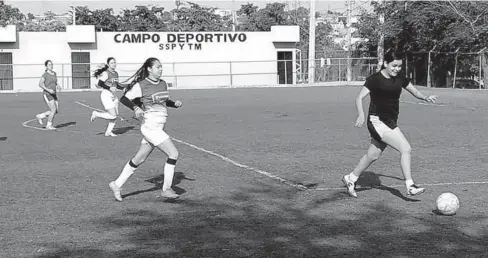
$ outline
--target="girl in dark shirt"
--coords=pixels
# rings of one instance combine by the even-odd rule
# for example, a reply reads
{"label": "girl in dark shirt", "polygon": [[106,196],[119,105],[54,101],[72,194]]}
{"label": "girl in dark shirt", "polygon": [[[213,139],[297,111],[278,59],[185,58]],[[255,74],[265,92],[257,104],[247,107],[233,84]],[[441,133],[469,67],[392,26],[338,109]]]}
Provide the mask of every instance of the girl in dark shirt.
{"label": "girl in dark shirt", "polygon": [[437,96],[425,96],[418,90],[411,83],[407,78],[399,74],[402,66],[403,54],[391,51],[385,54],[384,68],[379,72],[374,74],[367,79],[356,100],[356,105],[358,113],[358,117],[355,125],[360,128],[366,120],[364,114],[362,104],[363,99],[370,94],[370,104],[367,119],[367,128],[372,138],[370,146],[366,154],[362,157],[354,170],[349,174],[344,176],[342,180],[351,196],[356,197],[355,184],[361,173],[367,169],[374,161],[378,159],[388,145],[399,151],[401,155],[401,167],[404,175],[407,195],[414,196],[423,193],[425,189],[415,185],[411,175],[411,146],[397,125],[397,121],[399,112],[399,101],[402,89],[406,89],[410,93],[417,98],[428,102],[435,103]]}

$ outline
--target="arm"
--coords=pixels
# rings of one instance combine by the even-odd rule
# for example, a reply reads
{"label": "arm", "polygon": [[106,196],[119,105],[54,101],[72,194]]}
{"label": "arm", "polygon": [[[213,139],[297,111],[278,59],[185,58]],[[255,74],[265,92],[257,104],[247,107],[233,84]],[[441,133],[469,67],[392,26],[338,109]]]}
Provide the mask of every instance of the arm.
{"label": "arm", "polygon": [[177,108],[181,107],[182,104],[181,101],[177,100],[177,101],[170,100],[172,99],[167,99],[166,102],[166,106],[168,107]]}
{"label": "arm", "polygon": [[358,117],[356,121],[355,126],[360,127],[364,124],[365,120],[365,116],[363,108],[363,100],[368,94],[369,96],[370,90],[365,86],[363,86],[359,94],[356,99],[356,108],[358,112]]}
{"label": "arm", "polygon": [[142,110],[137,104],[135,100],[142,97],[142,92],[139,84],[137,83],[120,98],[120,102],[124,105],[130,109],[135,111],[139,109],[139,110],[143,111]]}
{"label": "arm", "polygon": [[110,90],[110,87],[104,83],[106,82],[105,81],[99,80],[97,84],[98,86],[104,89]]}
{"label": "arm", "polygon": [[120,98],[120,103],[121,103],[127,107],[133,111],[136,106],[133,102],[124,95]]}
{"label": "arm", "polygon": [[426,96],[422,93],[414,86],[410,83],[409,83],[407,87],[405,89],[415,97],[418,99],[423,100],[429,102],[435,103],[436,97],[438,97],[433,95],[431,96]]}
{"label": "arm", "polygon": [[120,90],[125,90],[128,86],[130,83],[121,83],[118,81],[114,82],[116,83],[116,88]]}
{"label": "arm", "polygon": [[367,96],[369,95],[370,91],[367,87],[363,86],[359,94],[356,99],[356,108],[359,116],[364,116],[363,103],[363,99]]}
{"label": "arm", "polygon": [[99,79],[97,85],[97,86],[102,88],[105,89],[110,90],[110,86],[109,86],[105,83],[108,79],[108,75],[106,71],[105,71],[97,78]]}

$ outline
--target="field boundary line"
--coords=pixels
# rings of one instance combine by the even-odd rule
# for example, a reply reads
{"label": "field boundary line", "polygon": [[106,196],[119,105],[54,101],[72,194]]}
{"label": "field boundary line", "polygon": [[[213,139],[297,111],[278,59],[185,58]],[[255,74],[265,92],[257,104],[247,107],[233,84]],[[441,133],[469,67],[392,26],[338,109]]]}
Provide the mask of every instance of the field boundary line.
{"label": "field boundary line", "polygon": [[[185,141],[172,137],[171,138],[175,141],[185,145],[192,148],[203,152],[219,158],[233,165],[244,169],[249,170],[267,177],[278,181],[289,186],[296,188],[300,190],[307,190],[308,188],[301,184],[293,182],[292,181],[278,176],[266,171],[250,166],[240,163],[236,161],[218,153],[212,151],[195,145]],[[99,110],[86,104],[76,101],[75,103],[87,108],[94,110]]]}
{"label": "field boundary line", "polygon": [[[488,181],[467,181],[465,182],[452,182],[434,183],[416,184],[419,186],[441,186],[460,185],[467,185],[484,184],[488,184]],[[360,186],[355,188],[358,189],[369,189],[381,186],[392,188],[406,187],[405,186],[404,184],[392,185],[388,185],[380,184],[382,185],[367,187]],[[321,191],[338,190],[347,189],[344,187],[321,187],[317,188],[313,188],[309,190]]]}
{"label": "field boundary line", "polygon": [[197,150],[201,151],[219,158],[235,166],[246,169],[265,176],[272,179],[279,181],[285,184],[301,190],[307,190],[308,188],[302,184],[296,183],[278,176],[266,171],[257,168],[242,164],[229,158],[215,152],[206,149],[187,142],[171,137],[173,140],[177,142],[188,146]]}

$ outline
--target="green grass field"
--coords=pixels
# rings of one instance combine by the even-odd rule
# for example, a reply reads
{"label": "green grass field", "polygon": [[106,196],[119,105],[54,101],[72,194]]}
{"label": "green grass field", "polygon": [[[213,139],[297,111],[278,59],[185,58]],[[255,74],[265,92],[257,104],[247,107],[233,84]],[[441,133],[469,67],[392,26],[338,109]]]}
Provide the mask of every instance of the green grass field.
{"label": "green grass field", "polygon": [[[165,202],[156,197],[162,184],[162,171],[166,156],[156,150],[123,187],[123,203],[114,200],[107,183],[117,177],[124,164],[135,154],[142,138],[135,119],[117,123],[116,138],[103,137],[106,121],[89,122],[91,110],[76,103],[81,102],[100,109],[99,92],[60,93],[60,113],[54,124],[60,128],[55,132],[40,130],[34,115],[46,109],[40,93],[0,94],[0,129],[0,206],[0,257],[328,257],[332,256],[379,257],[449,257],[484,256],[488,251],[488,205],[484,197],[488,195],[488,133],[487,129],[488,91],[472,91],[420,88],[423,92],[440,96],[438,105],[422,105],[405,91],[402,97],[399,126],[412,144],[412,171],[416,183],[427,188],[426,194],[407,199],[397,151],[390,149],[360,177],[357,199],[347,196],[340,177],[352,170],[369,145],[369,135],[365,126],[358,128],[353,127],[356,117],[354,102],[359,87],[312,87],[308,88],[264,88],[197,90],[173,90],[171,98],[183,100],[181,109],[171,109],[166,130],[174,139],[180,155],[176,169],[175,190],[183,195],[177,201]],[[460,198],[461,208],[456,216],[433,215],[436,197],[443,192],[453,192]],[[121,105],[122,117],[131,118],[131,111]],[[311,186],[301,191],[295,184]]]}

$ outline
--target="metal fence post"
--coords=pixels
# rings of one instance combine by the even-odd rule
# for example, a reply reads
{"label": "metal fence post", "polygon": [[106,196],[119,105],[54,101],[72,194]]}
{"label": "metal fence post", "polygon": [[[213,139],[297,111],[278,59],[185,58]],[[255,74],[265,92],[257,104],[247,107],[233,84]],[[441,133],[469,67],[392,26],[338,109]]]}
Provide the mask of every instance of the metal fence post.
{"label": "metal fence post", "polygon": [[175,62],[172,63],[173,68],[174,80],[174,86],[177,87],[178,87],[178,85],[177,81],[178,81],[176,72],[175,67]]}
{"label": "metal fence post", "polygon": [[65,77],[64,74],[64,64],[62,64],[61,79],[62,77],[62,85],[61,85],[63,89],[65,89],[64,84]]}
{"label": "metal fence post", "polygon": [[231,89],[233,86],[233,81],[232,66],[232,61],[230,61],[229,64],[229,68],[230,84]]}
{"label": "metal fence post", "polygon": [[288,84],[287,77],[287,62],[285,59],[284,64],[284,71],[285,75],[284,73],[285,77],[284,75],[285,79],[285,83],[283,84],[287,85]]}

